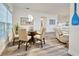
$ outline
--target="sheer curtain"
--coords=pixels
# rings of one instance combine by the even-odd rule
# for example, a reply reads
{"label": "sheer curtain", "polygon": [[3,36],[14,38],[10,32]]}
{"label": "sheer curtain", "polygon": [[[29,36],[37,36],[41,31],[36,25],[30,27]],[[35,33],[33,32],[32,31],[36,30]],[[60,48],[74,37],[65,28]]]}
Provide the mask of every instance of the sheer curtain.
{"label": "sheer curtain", "polygon": [[6,36],[6,38],[11,30],[12,26],[12,15],[8,7],[4,4],[0,3],[0,41],[2,37]]}

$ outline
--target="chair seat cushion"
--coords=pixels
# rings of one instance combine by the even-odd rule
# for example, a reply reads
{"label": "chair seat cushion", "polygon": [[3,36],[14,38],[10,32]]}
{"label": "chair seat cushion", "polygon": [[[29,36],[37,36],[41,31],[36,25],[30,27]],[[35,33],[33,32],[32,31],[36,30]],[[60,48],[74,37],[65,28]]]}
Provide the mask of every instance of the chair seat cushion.
{"label": "chair seat cushion", "polygon": [[29,41],[31,37],[32,36],[26,36],[28,37],[24,39],[20,39],[18,40],[25,41]]}
{"label": "chair seat cushion", "polygon": [[19,37],[18,33],[16,36],[15,34],[15,37]]}
{"label": "chair seat cushion", "polygon": [[32,36],[27,36],[27,39],[30,39],[31,37]]}
{"label": "chair seat cushion", "polygon": [[38,31],[37,33],[40,34],[42,33]]}
{"label": "chair seat cushion", "polygon": [[36,41],[35,43],[40,43],[40,41]]}
{"label": "chair seat cushion", "polygon": [[39,35],[35,35],[34,38],[42,39],[41,38],[41,36]]}

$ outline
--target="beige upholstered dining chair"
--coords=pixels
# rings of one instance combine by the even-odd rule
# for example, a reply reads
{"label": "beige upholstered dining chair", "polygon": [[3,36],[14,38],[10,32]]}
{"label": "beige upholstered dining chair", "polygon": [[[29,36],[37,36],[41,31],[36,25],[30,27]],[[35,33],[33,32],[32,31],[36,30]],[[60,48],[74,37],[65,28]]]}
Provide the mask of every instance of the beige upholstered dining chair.
{"label": "beige upholstered dining chair", "polygon": [[12,30],[13,36],[13,46],[15,44],[16,40],[20,39],[19,38],[19,35],[17,33],[16,35],[15,26]]}
{"label": "beige upholstered dining chair", "polygon": [[39,32],[36,36],[35,34],[34,38],[41,42],[41,47],[43,47],[42,43],[46,44],[45,43],[45,31],[46,29],[45,28],[41,28],[41,32]]}
{"label": "beige upholstered dining chair", "polygon": [[56,34],[56,38],[61,42],[64,43],[68,43],[69,39],[68,41],[69,38],[69,35],[68,34],[64,34],[61,30],[60,28],[56,28],[55,30]]}
{"label": "beige upholstered dining chair", "polygon": [[19,33],[18,31],[19,35],[19,40],[18,49],[19,49],[21,44],[24,43],[26,44],[26,51],[27,49],[27,45],[28,47],[27,42],[28,44],[31,37],[29,36],[28,35],[28,31],[27,33],[26,29],[19,29]]}

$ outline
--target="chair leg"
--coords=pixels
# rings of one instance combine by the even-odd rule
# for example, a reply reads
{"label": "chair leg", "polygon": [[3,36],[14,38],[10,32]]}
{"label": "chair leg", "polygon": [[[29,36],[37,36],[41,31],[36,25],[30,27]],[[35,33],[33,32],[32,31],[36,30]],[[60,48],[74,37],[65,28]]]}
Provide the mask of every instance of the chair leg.
{"label": "chair leg", "polygon": [[15,37],[13,40],[13,46],[15,42]]}
{"label": "chair leg", "polygon": [[26,43],[26,52],[27,50],[27,41]]}
{"label": "chair leg", "polygon": [[43,47],[42,40],[41,42],[41,49]]}
{"label": "chair leg", "polygon": [[21,41],[19,41],[18,46],[18,50],[20,47],[20,45]]}
{"label": "chair leg", "polygon": [[43,41],[45,45],[45,38],[43,38]]}

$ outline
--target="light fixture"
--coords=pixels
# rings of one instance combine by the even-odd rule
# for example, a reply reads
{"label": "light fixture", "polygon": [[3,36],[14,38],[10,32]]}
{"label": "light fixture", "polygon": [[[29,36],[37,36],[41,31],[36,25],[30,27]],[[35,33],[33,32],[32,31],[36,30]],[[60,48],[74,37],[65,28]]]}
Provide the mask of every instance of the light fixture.
{"label": "light fixture", "polygon": [[28,17],[29,22],[32,22],[33,20],[33,16],[29,14],[27,17]]}
{"label": "light fixture", "polygon": [[72,25],[79,25],[79,18],[77,14],[77,3],[74,3],[74,14],[72,18]]}
{"label": "light fixture", "polygon": [[29,9],[30,11],[30,8],[26,8],[28,13],[27,18],[29,22],[32,22],[33,20],[33,16],[31,15]]}
{"label": "light fixture", "polygon": [[28,10],[31,8],[26,8]]}

